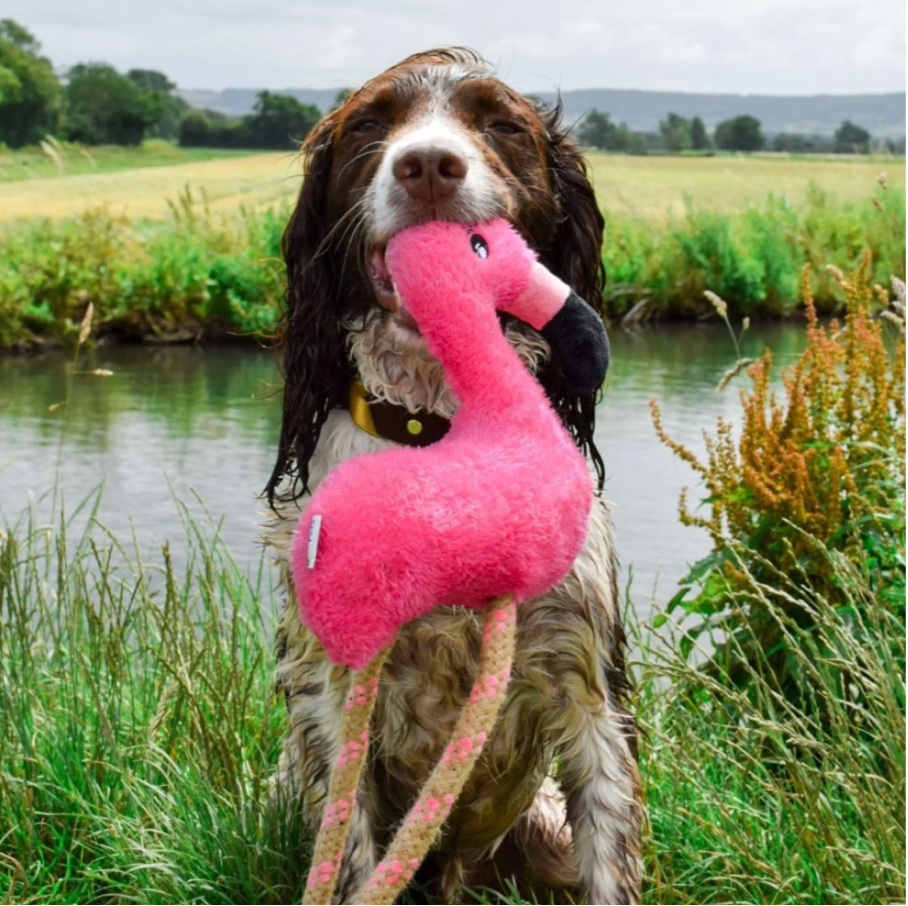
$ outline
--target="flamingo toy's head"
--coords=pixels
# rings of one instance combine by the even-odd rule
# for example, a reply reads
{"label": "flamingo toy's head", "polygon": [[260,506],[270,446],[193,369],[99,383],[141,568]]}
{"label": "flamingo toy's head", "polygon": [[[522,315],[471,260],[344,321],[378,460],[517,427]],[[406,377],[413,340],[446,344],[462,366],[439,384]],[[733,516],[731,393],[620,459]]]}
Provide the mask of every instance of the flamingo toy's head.
{"label": "flamingo toy's head", "polygon": [[[466,331],[465,324],[485,310],[499,310],[515,316],[537,330],[558,350],[565,377],[574,393],[592,393],[603,383],[609,360],[609,344],[600,317],[563,282],[542,266],[512,225],[501,219],[476,225],[447,222],[433,222],[401,232],[390,241],[385,258],[395,287],[397,304],[406,307],[425,334],[449,337],[455,342],[454,333]],[[432,351],[442,357],[449,342]],[[448,298],[451,304],[438,304]],[[462,310],[452,310],[453,303]]]}

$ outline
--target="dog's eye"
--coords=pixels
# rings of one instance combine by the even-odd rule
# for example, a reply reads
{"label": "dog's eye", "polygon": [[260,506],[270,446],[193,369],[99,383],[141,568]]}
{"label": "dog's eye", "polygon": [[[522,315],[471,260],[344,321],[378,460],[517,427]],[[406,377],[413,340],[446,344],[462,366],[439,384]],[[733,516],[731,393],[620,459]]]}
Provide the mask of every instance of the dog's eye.
{"label": "dog's eye", "polygon": [[501,122],[496,122],[491,125],[491,129],[500,134],[508,135],[512,135],[522,131],[516,124],[510,122],[500,121]]}
{"label": "dog's eye", "polygon": [[377,121],[371,120],[366,120],[358,123],[354,126],[354,131],[359,132],[372,132],[381,129],[381,125]]}
{"label": "dog's eye", "polygon": [[472,249],[476,255],[482,259],[487,259],[489,255],[489,246],[482,236],[475,233],[471,235],[470,240]]}

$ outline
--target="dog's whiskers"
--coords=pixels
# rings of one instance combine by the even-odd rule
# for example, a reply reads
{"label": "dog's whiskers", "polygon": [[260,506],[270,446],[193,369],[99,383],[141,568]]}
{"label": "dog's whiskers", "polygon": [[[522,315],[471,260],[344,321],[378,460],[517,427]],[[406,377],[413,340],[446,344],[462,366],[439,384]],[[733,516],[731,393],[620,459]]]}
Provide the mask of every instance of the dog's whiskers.
{"label": "dog's whiskers", "polygon": [[314,264],[327,250],[331,245],[337,233],[343,228],[348,227],[355,222],[365,206],[366,199],[363,198],[351,206],[337,221],[321,241],[314,252],[308,266]]}
{"label": "dog's whiskers", "polygon": [[377,141],[369,144],[360,152],[344,165],[338,173],[336,178],[339,180],[348,168],[362,159],[373,155],[383,153],[389,144],[384,141]]}

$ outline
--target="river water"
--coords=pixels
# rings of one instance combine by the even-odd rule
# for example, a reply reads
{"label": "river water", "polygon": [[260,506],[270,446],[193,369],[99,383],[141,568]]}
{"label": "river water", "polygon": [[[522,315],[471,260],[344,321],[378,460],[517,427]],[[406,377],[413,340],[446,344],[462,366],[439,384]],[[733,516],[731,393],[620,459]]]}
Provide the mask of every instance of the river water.
{"label": "river water", "polygon": [[[259,563],[255,526],[265,507],[257,497],[270,474],[279,428],[279,377],[272,353],[245,347],[100,347],[80,361],[80,368],[112,370],[112,376],[76,375],[69,404],[52,408],[65,399],[69,358],[57,353],[30,358],[0,357],[0,522],[12,523],[26,507],[35,506],[38,518],[48,521],[56,485],[69,512],[96,487],[104,485],[98,519],[119,538],[127,538],[133,530],[142,548],[149,551],[168,539],[178,555],[185,538],[174,496],[188,503],[189,510],[221,523],[221,533],[236,561],[247,568]],[[667,433],[700,455],[704,451],[703,429],[713,429],[720,413],[736,422],[740,406],[735,385],[719,394],[715,385],[737,357],[725,325],[712,323],[697,325],[665,325],[633,333],[612,331],[612,366],[598,416],[597,439],[607,467],[606,495],[613,505],[625,583],[632,568],[635,609],[645,614],[651,601],[666,602],[689,564],[710,550],[705,532],[682,526],[677,517],[677,498],[682,485],[696,485],[693,471],[657,441],[650,418],[649,400],[659,400]],[[791,362],[805,343],[802,326],[771,323],[749,331],[742,342],[742,355],[759,355],[765,345],[773,350],[777,363]],[[694,486],[689,499],[694,503],[703,496]]]}

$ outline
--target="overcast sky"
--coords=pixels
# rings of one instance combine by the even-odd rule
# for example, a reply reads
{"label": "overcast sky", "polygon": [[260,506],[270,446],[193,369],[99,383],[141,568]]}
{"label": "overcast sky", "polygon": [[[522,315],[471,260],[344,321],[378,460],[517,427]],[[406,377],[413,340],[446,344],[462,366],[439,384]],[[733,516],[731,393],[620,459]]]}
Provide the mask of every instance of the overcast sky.
{"label": "overcast sky", "polygon": [[482,52],[511,84],[523,91],[601,87],[757,94],[863,93],[905,90],[905,0],[537,0],[381,0],[377,2],[306,3],[281,0],[2,0],[0,15],[13,18],[33,31],[54,63],[60,67],[91,60],[106,61],[123,70],[134,67],[159,69],[184,88],[267,87],[352,87],[412,52],[443,44],[465,44]]}

